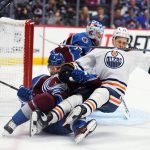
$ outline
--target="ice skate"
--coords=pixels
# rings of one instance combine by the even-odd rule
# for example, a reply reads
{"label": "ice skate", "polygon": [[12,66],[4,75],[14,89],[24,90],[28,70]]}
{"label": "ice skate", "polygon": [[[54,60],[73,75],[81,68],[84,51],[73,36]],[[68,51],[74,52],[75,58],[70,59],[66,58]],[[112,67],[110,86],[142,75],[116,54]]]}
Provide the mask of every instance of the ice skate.
{"label": "ice skate", "polygon": [[48,126],[50,121],[51,121],[53,117],[51,113],[49,113],[46,117],[46,115],[38,110],[34,112],[33,111],[30,121],[30,136],[34,136],[35,134],[39,134],[42,130],[43,129]]}
{"label": "ice skate", "polygon": [[88,120],[87,124],[86,124],[80,128],[76,130],[78,131],[75,132],[75,141],[77,144],[81,142],[82,140],[83,142],[83,139],[95,130],[97,126],[97,123],[95,119],[93,119],[89,121]]}
{"label": "ice skate", "polygon": [[45,114],[40,112],[40,111],[34,111],[31,116],[30,121],[30,136],[34,136],[35,134],[39,134],[45,126],[42,122],[41,119],[42,117],[42,119],[46,118],[44,119],[48,118],[44,115]]}
{"label": "ice skate", "polygon": [[68,125],[73,123],[76,119],[80,118],[82,115],[83,114],[86,112],[86,108],[83,106],[79,105],[75,107],[67,117],[65,123],[64,122],[63,126],[68,126]]}

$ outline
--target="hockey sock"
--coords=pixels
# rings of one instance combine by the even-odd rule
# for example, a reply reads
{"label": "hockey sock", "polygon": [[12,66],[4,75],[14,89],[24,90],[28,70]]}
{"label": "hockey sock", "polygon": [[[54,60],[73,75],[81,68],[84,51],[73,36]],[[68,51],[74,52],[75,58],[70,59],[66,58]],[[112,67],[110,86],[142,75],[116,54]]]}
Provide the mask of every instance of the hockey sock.
{"label": "hockey sock", "polygon": [[12,118],[13,121],[17,126],[22,124],[26,122],[27,120],[28,122],[28,118],[26,118],[26,117],[22,111],[21,108]]}
{"label": "hockey sock", "polygon": [[51,121],[50,120],[50,124],[53,123],[55,123],[62,119],[64,117],[64,113],[62,108],[60,106],[56,106],[50,113],[51,113],[53,117]]}
{"label": "hockey sock", "polygon": [[86,112],[85,115],[84,113],[82,117],[85,117],[89,115],[97,109],[97,105],[95,101],[91,99],[87,99],[82,105],[86,108]]}
{"label": "hockey sock", "polygon": [[107,88],[97,88],[91,95],[82,105],[85,106],[86,110],[87,108],[87,112],[86,113],[82,115],[82,118],[87,116],[91,114],[93,112],[98,108],[99,108],[109,100],[109,90],[108,92]]}
{"label": "hockey sock", "polygon": [[80,95],[71,95],[73,96],[69,97],[61,102],[62,103],[58,104],[59,105],[55,107],[51,112],[53,116],[53,119],[49,122],[51,123],[55,123],[60,120],[67,114],[76,106],[80,104],[82,104],[82,96]]}
{"label": "hockey sock", "polygon": [[12,119],[17,126],[22,124],[29,120],[30,116],[32,113],[32,111],[28,104],[28,103],[24,105],[12,118]]}

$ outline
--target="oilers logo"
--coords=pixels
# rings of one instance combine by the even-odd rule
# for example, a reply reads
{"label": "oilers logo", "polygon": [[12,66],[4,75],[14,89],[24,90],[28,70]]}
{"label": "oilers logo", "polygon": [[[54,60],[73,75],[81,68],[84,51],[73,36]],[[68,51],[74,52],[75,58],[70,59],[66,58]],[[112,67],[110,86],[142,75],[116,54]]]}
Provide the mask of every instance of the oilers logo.
{"label": "oilers logo", "polygon": [[107,52],[105,56],[104,61],[107,67],[114,69],[119,68],[124,64],[124,59],[122,55],[122,54],[117,51],[113,51],[115,50]]}

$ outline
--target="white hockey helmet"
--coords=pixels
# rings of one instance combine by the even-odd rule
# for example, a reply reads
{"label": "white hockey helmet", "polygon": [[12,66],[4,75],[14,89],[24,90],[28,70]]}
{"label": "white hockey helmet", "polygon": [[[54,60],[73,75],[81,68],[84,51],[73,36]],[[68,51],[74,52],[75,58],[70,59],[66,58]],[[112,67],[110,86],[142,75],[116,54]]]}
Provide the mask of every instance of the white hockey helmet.
{"label": "white hockey helmet", "polygon": [[89,37],[89,38],[94,39],[98,41],[100,41],[103,35],[104,31],[104,29],[101,23],[97,22],[99,21],[91,20],[93,21],[89,22],[86,28],[86,32]]}
{"label": "white hockey helmet", "polygon": [[118,27],[113,33],[113,37],[115,40],[116,37],[120,37],[127,38],[128,42],[129,43],[130,43],[130,39],[131,41],[129,33],[127,29],[127,28],[122,27]]}

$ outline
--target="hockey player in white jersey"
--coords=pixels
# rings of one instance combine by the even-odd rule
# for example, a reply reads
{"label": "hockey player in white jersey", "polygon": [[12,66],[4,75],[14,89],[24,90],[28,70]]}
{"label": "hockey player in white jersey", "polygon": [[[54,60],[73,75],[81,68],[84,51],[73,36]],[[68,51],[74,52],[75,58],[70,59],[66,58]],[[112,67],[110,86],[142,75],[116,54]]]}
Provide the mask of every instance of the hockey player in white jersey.
{"label": "hockey player in white jersey", "polygon": [[[96,49],[92,52],[90,53],[86,56],[77,60],[77,62],[78,66],[82,66],[83,68],[89,72],[95,73],[101,80],[101,84],[99,88],[97,88],[85,102],[81,105],[76,106],[71,112],[67,118],[65,124],[65,125],[68,124],[72,123],[76,119],[85,117],[89,115],[97,109],[103,112],[114,112],[118,107],[120,105],[125,94],[129,78],[130,75],[133,70],[138,66],[148,72],[150,65],[150,58],[146,56],[143,52],[137,51],[129,51],[127,52],[119,49],[127,48],[126,47],[130,41],[130,37],[126,28],[124,28],[118,27],[114,32],[112,41],[115,47],[117,47],[112,50],[108,50],[104,49],[105,50]],[[71,74],[71,76],[75,81],[80,82],[85,82],[84,79],[87,73],[84,70],[84,74],[83,72],[78,70],[79,69],[75,69]],[[74,66],[77,64],[72,63],[73,68]]]}
{"label": "hockey player in white jersey", "polygon": [[[89,115],[97,109],[103,112],[111,113],[115,111],[121,103],[126,91],[128,81],[130,73],[134,70],[135,67],[139,66],[143,68],[148,72],[150,62],[149,61],[142,52],[132,51],[127,52],[119,49],[126,48],[130,41],[130,37],[128,32],[126,28],[119,27],[114,31],[112,41],[115,48],[113,50],[107,49],[102,50],[100,49],[96,49],[87,55],[81,58],[76,61],[78,63],[71,63],[63,66],[62,70],[59,76],[62,81],[66,81],[72,79],[75,81],[82,83],[86,83],[90,79],[89,77],[90,73],[94,73],[98,76],[96,77],[101,79],[101,83],[96,83],[100,85],[99,86],[81,106],[82,100],[81,96],[79,99],[68,98],[51,111],[48,116],[49,116],[48,120],[50,124],[57,122],[59,120],[70,111],[72,112],[69,115],[66,120],[65,125],[71,124],[74,121],[79,118],[83,118]],[[76,140],[77,142],[83,140],[85,136],[90,133],[90,128],[92,128],[92,124],[91,126],[84,127],[84,128],[79,135]],[[69,66],[73,71],[68,70]],[[58,111],[58,106],[59,108],[60,111]]]}

